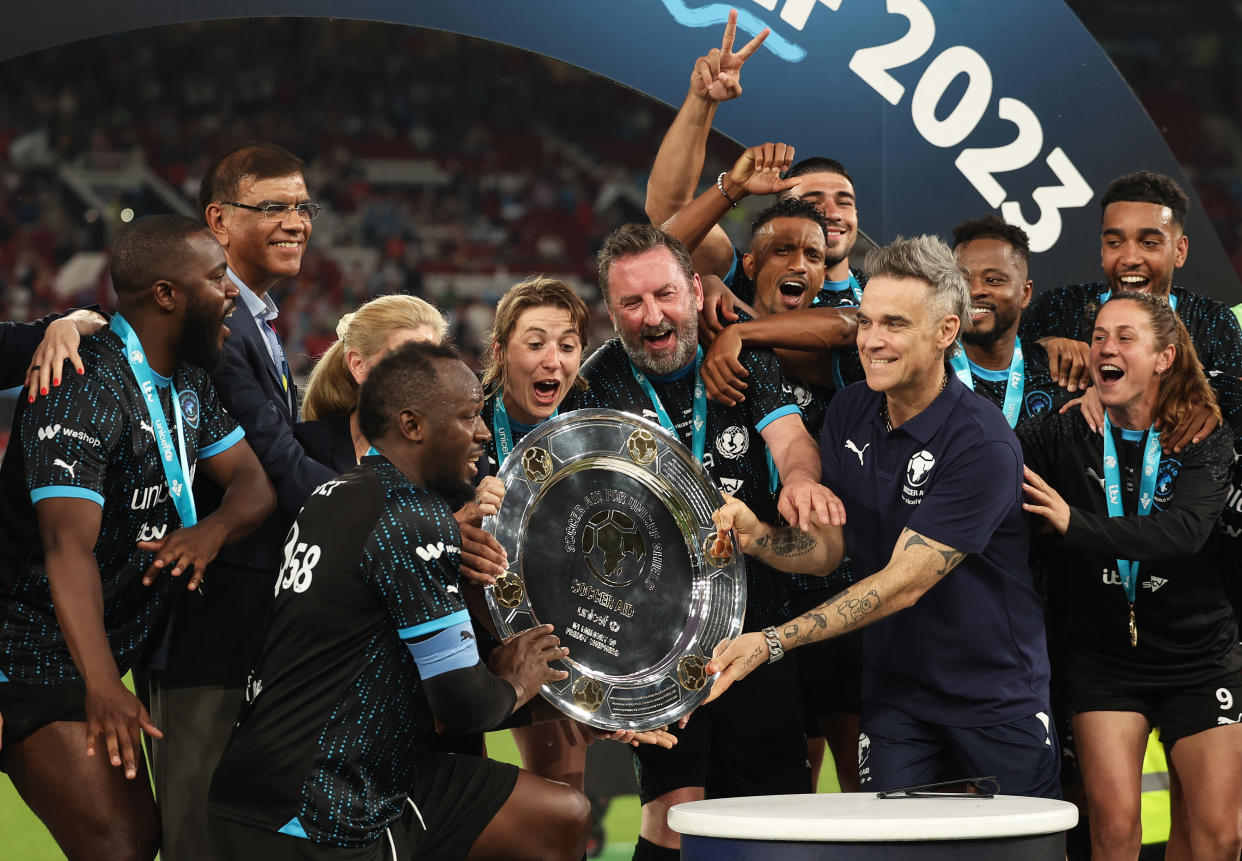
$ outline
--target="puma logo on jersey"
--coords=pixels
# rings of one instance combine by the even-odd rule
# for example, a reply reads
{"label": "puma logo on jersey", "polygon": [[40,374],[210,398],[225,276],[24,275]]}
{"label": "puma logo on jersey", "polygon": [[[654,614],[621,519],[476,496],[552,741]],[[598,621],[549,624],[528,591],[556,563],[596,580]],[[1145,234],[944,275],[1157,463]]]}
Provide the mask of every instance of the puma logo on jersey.
{"label": "puma logo on jersey", "polygon": [[155,432],[152,426],[147,422],[140,419],[139,421],[140,429],[150,434],[154,439],[155,435]]}
{"label": "puma logo on jersey", "polygon": [[71,465],[60,459],[55,459],[53,462],[53,466],[58,466],[66,470],[69,474],[71,480],[76,480],[75,471],[78,461],[74,461]]}
{"label": "puma logo on jersey", "polygon": [[446,585],[446,593],[451,594],[460,594],[460,588],[456,585]]}
{"label": "puma logo on jersey", "polygon": [[1230,718],[1226,716],[1219,716],[1217,719],[1218,725],[1223,726],[1242,722],[1242,714],[1241,712],[1237,718]]}
{"label": "puma logo on jersey", "polygon": [[851,440],[847,440],[845,444],[845,448],[857,455],[861,466],[864,466],[864,453],[870,445],[869,443],[863,446],[862,449],[857,448],[856,444]]}

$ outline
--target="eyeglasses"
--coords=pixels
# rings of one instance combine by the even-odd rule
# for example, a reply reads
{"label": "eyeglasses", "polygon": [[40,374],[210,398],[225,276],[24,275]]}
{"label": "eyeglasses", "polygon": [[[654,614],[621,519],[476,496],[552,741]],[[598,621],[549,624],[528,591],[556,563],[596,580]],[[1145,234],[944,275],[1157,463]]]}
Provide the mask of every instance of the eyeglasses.
{"label": "eyeglasses", "polygon": [[322,208],[320,204],[312,202],[306,202],[295,205],[289,205],[272,202],[258,206],[230,201],[222,201],[223,205],[227,205],[260,213],[266,220],[284,220],[291,211],[304,221],[313,221],[318,215]]}

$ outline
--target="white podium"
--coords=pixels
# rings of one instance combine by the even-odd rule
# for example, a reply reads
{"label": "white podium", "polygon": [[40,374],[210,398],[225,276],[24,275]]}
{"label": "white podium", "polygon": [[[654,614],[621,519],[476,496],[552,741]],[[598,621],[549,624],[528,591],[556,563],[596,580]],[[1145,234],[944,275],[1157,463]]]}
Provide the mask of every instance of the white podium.
{"label": "white podium", "polygon": [[747,797],[709,800],[678,805],[669,811],[668,824],[682,835],[682,861],[839,861],[878,861],[882,859],[917,859],[921,861],[1064,861],[1066,832],[1078,822],[1077,807],[1064,801],[1014,796],[930,798],[877,798],[874,793],[850,793]]}

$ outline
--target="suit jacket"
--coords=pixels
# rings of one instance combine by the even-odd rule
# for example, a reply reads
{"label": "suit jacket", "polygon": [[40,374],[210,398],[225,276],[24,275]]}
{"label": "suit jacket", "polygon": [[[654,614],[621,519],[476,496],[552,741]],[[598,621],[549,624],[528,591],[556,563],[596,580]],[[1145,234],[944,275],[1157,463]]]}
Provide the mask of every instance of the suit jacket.
{"label": "suit jacket", "polygon": [[[294,436],[294,416],[262,334],[241,304],[228,321],[231,333],[225,344],[223,365],[211,375],[223,405],[245,430],[246,438],[276,489],[277,508],[251,536],[223,548],[205,573],[205,588],[196,593],[179,590],[165,635],[150,653],[149,666],[189,680],[230,684],[244,683],[258,648],[264,616],[273,596],[273,584],[281,563],[285,538],[300,508],[314,488],[335,476],[336,471],[312,459]],[[218,507],[223,491],[203,473],[193,484],[200,519]],[[296,391],[291,384],[292,403],[296,404]]]}
{"label": "suit jacket", "polygon": [[300,422],[294,428],[295,436],[308,455],[317,461],[326,465],[338,474],[348,471],[356,466],[355,453],[348,414],[331,414],[320,420]]}

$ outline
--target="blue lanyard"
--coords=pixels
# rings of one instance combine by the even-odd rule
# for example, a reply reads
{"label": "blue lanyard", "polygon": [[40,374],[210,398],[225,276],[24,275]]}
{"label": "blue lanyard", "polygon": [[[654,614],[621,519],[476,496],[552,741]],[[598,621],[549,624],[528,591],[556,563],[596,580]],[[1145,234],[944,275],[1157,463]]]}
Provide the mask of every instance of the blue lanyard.
{"label": "blue lanyard", "polygon": [[190,472],[186,452],[182,415],[177,392],[170,379],[169,387],[177,429],[177,444],[175,448],[165,414],[159,400],[153,373],[149,366],[139,338],[120,313],[115,313],[110,322],[110,327],[124,343],[127,361],[143,396],[159,451],[166,482],[183,527],[191,527],[197,523],[196,510],[188,479]]}
{"label": "blue lanyard", "polygon": [[[1168,298],[1168,302],[1172,310],[1176,312],[1179,298],[1170,291]],[[1111,296],[1111,290],[1099,294],[1098,300],[1101,306],[1108,301]]]}
{"label": "blue lanyard", "polygon": [[[696,352],[694,371],[695,377],[692,428],[692,454],[702,464],[705,451],[706,431],[707,400],[700,372],[704,351],[699,347]],[[676,428],[647,376],[630,361],[631,370],[634,378],[649,398],[657,415],[660,425],[675,437],[679,438]]]}
{"label": "blue lanyard", "polygon": [[[497,467],[501,467],[514,447],[513,435],[507,411],[503,402],[503,386],[497,390],[494,400],[493,409],[493,425],[492,429],[496,443],[497,455]],[[559,411],[555,409],[549,418],[557,417]]]}
{"label": "blue lanyard", "polygon": [[[832,369],[835,387],[838,392],[844,388],[845,384],[840,366],[840,349],[833,349],[831,355]],[[860,306],[863,289],[852,271],[848,283],[848,287],[854,299],[853,307]],[[837,306],[841,307],[852,307],[850,306]]]}
{"label": "blue lanyard", "polygon": [[[1144,451],[1139,491],[1137,516],[1149,515],[1152,506],[1159,462],[1161,457],[1160,432],[1153,426],[1147,433],[1147,441]],[[1120,473],[1111,423],[1106,413],[1104,427],[1104,472],[1106,501],[1110,517],[1125,516],[1120,484]],[[1139,562],[1123,559],[1117,559],[1118,570],[1127,599],[1132,606],[1135,600]]]}
{"label": "blue lanyard", "polygon": [[[1009,366],[1002,411],[1010,427],[1016,427],[1020,413],[1025,381],[1024,359],[1020,338],[1015,337],[1013,355]],[[958,351],[950,360],[956,376],[970,389],[974,391],[974,384],[969,362],[965,355],[964,349],[959,342]]]}

